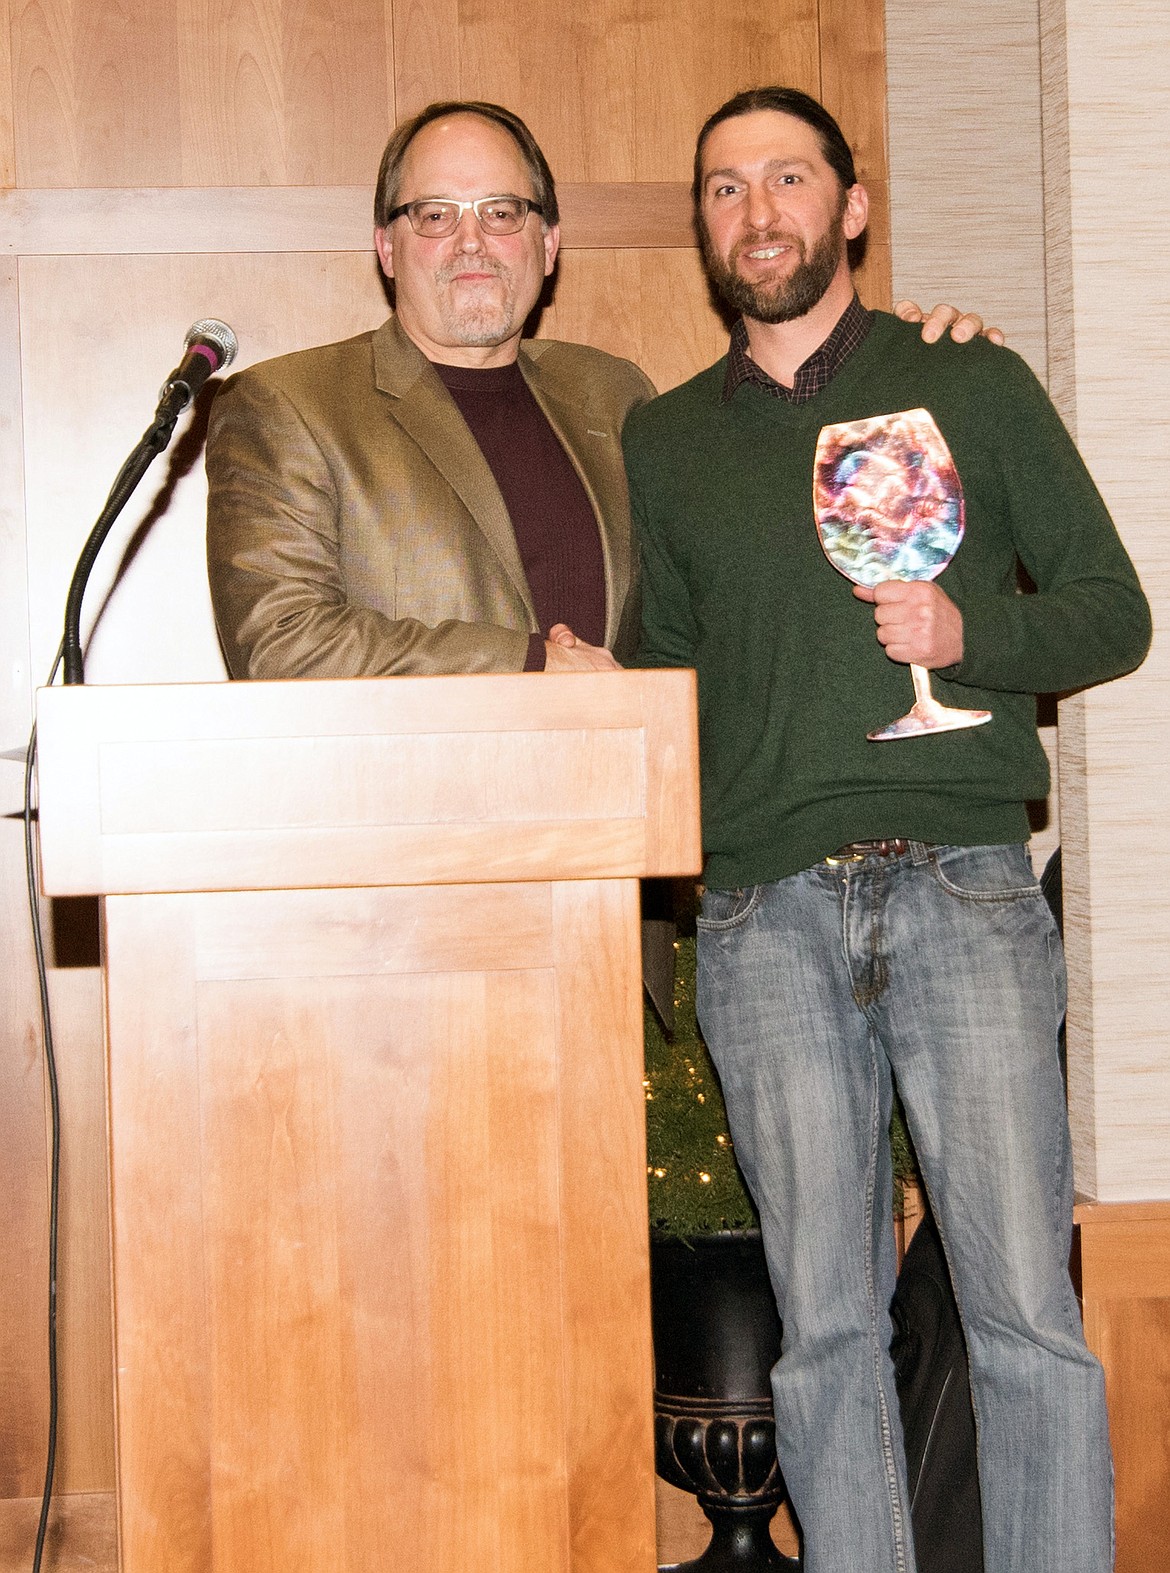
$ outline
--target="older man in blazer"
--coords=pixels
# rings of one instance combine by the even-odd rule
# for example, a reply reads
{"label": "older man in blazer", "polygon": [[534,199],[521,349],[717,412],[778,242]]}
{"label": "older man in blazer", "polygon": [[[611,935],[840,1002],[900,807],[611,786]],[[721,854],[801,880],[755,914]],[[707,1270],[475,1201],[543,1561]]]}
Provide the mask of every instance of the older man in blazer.
{"label": "older man in blazer", "polygon": [[607,669],[633,654],[638,634],[636,569],[619,435],[628,412],[654,395],[652,385],[633,364],[583,346],[521,339],[521,330],[554,266],[559,236],[554,181],[524,122],[497,105],[435,104],[394,132],[377,183],[375,242],[384,271],[395,284],[395,314],[375,332],[265,362],[230,378],[214,404],[207,448],[209,573],[218,629],[232,676],[263,678]]}

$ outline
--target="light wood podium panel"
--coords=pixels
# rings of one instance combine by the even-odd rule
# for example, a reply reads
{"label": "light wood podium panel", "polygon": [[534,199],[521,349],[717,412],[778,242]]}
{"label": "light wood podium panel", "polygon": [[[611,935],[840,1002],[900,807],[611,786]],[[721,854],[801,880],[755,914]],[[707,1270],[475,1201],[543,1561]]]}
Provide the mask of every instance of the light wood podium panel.
{"label": "light wood podium panel", "polygon": [[43,690],[39,699],[41,838],[46,889],[103,893],[112,1204],[119,1525],[122,1573],[359,1573],[392,1567],[405,1573],[622,1573],[656,1566],[637,876],[694,872],[699,862],[693,673],[635,673],[573,677],[483,677]]}

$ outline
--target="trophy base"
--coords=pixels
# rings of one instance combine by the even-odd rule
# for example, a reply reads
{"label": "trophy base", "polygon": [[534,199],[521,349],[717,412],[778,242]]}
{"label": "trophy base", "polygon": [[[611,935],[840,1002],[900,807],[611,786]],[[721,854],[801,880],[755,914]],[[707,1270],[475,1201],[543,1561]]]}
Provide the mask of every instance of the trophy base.
{"label": "trophy base", "polygon": [[976,727],[992,720],[992,712],[985,710],[968,710],[945,707],[932,700],[926,703],[918,701],[907,714],[877,731],[866,734],[869,741],[883,741],[925,736],[941,732]]}

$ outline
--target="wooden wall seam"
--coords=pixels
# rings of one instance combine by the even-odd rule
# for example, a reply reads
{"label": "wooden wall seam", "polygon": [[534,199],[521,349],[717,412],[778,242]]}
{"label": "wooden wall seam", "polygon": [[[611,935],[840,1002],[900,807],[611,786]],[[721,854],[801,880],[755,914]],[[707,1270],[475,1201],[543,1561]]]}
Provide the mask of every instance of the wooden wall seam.
{"label": "wooden wall seam", "polygon": [[[372,251],[372,186],[155,187],[149,188],[20,188],[0,193],[0,250],[13,254],[59,255],[156,254],[215,254],[233,252]],[[693,249],[696,245],[689,188],[681,182],[568,183],[558,186],[563,249]]]}

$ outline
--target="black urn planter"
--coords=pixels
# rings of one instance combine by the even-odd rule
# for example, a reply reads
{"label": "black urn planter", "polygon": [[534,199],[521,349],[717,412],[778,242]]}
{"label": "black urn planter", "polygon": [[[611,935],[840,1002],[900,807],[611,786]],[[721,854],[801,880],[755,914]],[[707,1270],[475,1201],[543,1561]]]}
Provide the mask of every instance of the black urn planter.
{"label": "black urn planter", "polygon": [[654,1398],[657,1471],[670,1483],[695,1494],[714,1531],[711,1542],[699,1559],[674,1566],[684,1573],[763,1573],[763,1569],[797,1573],[800,1564],[782,1555],[771,1540],[770,1522],[787,1495],[775,1452],[775,1430],[769,1373],[780,1354],[780,1328],[758,1231],[746,1230],[677,1238],[651,1233],[652,1314],[656,1373]]}

